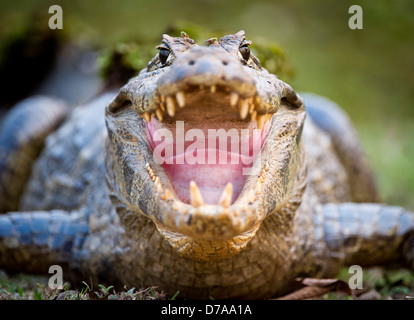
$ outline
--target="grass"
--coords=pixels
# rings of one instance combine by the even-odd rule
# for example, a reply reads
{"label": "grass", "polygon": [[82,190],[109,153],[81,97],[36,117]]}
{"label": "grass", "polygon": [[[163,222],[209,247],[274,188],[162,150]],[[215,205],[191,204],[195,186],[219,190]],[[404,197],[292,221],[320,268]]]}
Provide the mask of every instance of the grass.
{"label": "grass", "polygon": [[68,283],[63,284],[63,289],[51,289],[48,285],[48,277],[22,274],[8,275],[2,271],[0,274],[0,300],[163,300],[168,299],[175,300],[180,293],[177,292],[171,297],[162,292],[158,292],[157,287],[142,288],[138,290],[135,288],[125,288],[121,291],[116,291],[113,286],[106,286],[99,284],[97,289],[83,281],[83,288],[75,289],[71,289],[71,285]]}
{"label": "grass", "polygon": [[[106,286],[99,284],[97,289],[83,281],[83,287],[76,289],[71,289],[70,283],[65,283],[62,289],[50,289],[47,284],[49,278],[41,276],[35,276],[23,274],[8,275],[3,272],[0,275],[0,300],[173,300],[180,299],[179,290],[172,295],[157,291],[157,287],[151,287],[138,289],[124,287],[124,290],[116,291],[113,286]],[[352,300],[367,299],[390,300],[414,300],[414,273],[406,269],[401,269],[389,270],[378,267],[363,270],[363,289],[359,291],[358,296],[353,296],[342,293],[338,293],[334,292],[325,294],[317,299],[330,300]],[[348,282],[351,275],[348,272],[348,268],[343,268],[337,278]]]}
{"label": "grass", "polygon": [[[328,293],[321,297],[321,299],[328,300],[358,300],[362,299],[369,300],[414,300],[414,274],[412,271],[405,269],[389,269],[378,267],[371,268],[363,269],[363,289],[358,291],[358,296],[353,296],[342,293]],[[352,275],[348,273],[348,268],[344,267],[338,275],[338,278],[347,282]]]}

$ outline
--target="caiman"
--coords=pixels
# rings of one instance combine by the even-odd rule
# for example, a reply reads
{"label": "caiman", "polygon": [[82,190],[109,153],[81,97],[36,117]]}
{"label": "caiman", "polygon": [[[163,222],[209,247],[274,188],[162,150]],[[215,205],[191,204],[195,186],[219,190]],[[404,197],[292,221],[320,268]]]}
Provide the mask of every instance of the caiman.
{"label": "caiman", "polygon": [[0,199],[0,268],[10,271],[47,274],[50,265],[61,265],[64,280],[85,281],[131,287],[155,286],[167,293],[180,292],[180,297],[204,299],[246,298],[255,299],[279,296],[291,291],[298,277],[333,277],[344,265],[414,267],[414,214],[401,208],[379,204],[373,177],[355,130],[346,114],[334,102],[312,94],[299,95],[287,84],[268,72],[250,50],[243,30],[235,34],[207,40],[205,45],[197,45],[185,32],[178,37],[163,35],[158,53],[140,73],[116,92],[106,92],[88,104],[71,109],[53,98],[33,97],[18,104],[5,119],[1,128]]}

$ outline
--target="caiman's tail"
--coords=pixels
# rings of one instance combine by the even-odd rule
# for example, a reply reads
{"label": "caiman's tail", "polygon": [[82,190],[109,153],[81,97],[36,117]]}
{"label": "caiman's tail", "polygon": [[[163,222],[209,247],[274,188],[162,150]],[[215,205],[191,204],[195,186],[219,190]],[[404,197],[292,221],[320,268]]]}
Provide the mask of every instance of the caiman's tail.
{"label": "caiman's tail", "polygon": [[38,273],[47,275],[50,266],[56,264],[61,266],[64,271],[70,269],[72,273],[79,269],[79,259],[82,252],[82,247],[89,230],[87,222],[75,211],[71,213],[57,210],[52,211],[14,212],[0,215],[0,269],[12,272]]}
{"label": "caiman's tail", "polygon": [[324,239],[319,239],[327,245],[325,259],[329,260],[332,270],[336,269],[342,265],[359,265],[363,267],[378,265],[394,265],[414,269],[414,214],[400,207],[389,206],[378,204],[369,204],[345,203],[341,204],[326,204],[322,206],[323,214],[315,216],[316,236]]}

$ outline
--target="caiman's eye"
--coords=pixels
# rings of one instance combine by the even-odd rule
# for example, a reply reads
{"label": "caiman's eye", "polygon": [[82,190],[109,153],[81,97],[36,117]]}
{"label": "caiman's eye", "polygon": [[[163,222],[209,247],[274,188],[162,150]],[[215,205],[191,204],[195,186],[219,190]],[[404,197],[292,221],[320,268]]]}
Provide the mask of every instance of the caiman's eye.
{"label": "caiman's eye", "polygon": [[250,57],[250,50],[248,46],[249,45],[244,45],[240,47],[239,50],[242,56],[245,61],[249,61],[248,60]]}
{"label": "caiman's eye", "polygon": [[163,63],[163,66],[166,62],[170,53],[170,50],[169,50],[165,48],[161,48],[159,52],[159,59],[162,65]]}

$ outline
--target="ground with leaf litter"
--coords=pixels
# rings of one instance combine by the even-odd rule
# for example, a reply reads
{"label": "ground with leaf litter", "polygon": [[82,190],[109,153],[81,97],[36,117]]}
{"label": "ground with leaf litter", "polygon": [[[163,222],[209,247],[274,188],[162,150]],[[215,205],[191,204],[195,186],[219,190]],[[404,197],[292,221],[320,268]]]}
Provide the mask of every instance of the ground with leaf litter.
{"label": "ground with leaf litter", "polygon": [[[348,300],[414,300],[414,273],[405,269],[391,270],[386,270],[382,268],[372,268],[364,270],[363,277],[363,289],[351,289],[348,285],[348,281],[351,275],[347,268],[343,268],[337,279],[324,279],[320,280],[308,278],[298,280],[298,287],[294,292],[278,299],[298,300],[303,299]],[[0,299],[5,300],[168,300],[180,299],[179,291],[171,294],[159,291],[157,287],[139,288],[130,288],[124,287],[122,291],[115,290],[113,286],[83,282],[81,287],[74,289],[69,283],[65,283],[62,290],[51,290],[48,285],[48,277],[19,274],[10,274],[0,271]]]}

